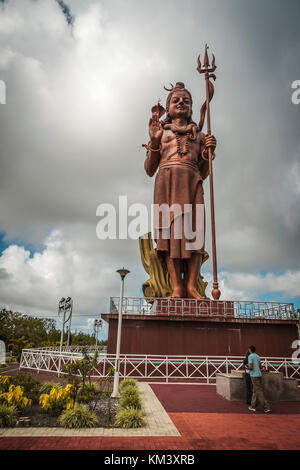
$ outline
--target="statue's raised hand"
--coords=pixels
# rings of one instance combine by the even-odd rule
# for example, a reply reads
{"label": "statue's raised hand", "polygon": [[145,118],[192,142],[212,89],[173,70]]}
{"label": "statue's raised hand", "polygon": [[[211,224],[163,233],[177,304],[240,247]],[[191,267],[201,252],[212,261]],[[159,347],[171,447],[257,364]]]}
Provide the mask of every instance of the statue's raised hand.
{"label": "statue's raised hand", "polygon": [[152,114],[152,117],[149,122],[149,134],[151,142],[151,147],[156,148],[158,148],[160,144],[161,138],[163,133],[163,129],[161,124],[159,120],[159,114],[156,112]]}

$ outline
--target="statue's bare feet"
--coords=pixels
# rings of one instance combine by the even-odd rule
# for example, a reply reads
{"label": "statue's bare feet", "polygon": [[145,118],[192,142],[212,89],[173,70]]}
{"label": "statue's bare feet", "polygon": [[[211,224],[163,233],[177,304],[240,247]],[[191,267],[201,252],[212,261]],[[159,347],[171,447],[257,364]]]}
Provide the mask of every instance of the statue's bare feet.
{"label": "statue's bare feet", "polygon": [[187,296],[188,298],[197,299],[209,299],[205,296],[201,296],[196,289],[197,288],[191,287],[192,288],[187,287]]}
{"label": "statue's bare feet", "polygon": [[183,298],[184,292],[183,288],[179,286],[180,287],[174,288],[172,295],[168,298]]}

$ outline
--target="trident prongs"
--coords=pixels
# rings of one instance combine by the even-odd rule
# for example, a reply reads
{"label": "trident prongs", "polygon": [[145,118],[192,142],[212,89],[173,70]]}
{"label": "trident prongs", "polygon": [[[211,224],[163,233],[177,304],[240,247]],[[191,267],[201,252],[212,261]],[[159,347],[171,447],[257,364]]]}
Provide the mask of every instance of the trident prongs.
{"label": "trident prongs", "polygon": [[[205,73],[213,73],[216,69],[217,68],[215,64],[215,57],[213,53],[212,56],[212,62],[210,67],[209,60],[209,59],[207,51],[209,47],[210,46],[205,45],[204,65],[203,69],[202,67],[200,59],[200,54],[198,57],[198,65],[197,70],[200,74]],[[213,75],[210,77],[215,79],[215,76]]]}

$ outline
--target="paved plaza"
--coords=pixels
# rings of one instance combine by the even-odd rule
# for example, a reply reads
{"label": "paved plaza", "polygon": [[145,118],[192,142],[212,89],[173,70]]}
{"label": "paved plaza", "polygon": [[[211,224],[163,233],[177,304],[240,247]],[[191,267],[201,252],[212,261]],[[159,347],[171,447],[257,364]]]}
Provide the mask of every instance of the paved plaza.
{"label": "paved plaza", "polygon": [[216,394],[216,386],[193,384],[171,384],[138,382],[145,409],[145,424],[143,428],[130,430],[101,428],[74,430],[68,430],[61,428],[13,428],[0,430],[0,449],[38,450],[42,449],[55,450],[75,449],[80,450],[208,450],[300,450],[300,402],[281,402],[271,403],[272,413],[267,415],[261,410],[251,413],[245,403],[229,401]]}

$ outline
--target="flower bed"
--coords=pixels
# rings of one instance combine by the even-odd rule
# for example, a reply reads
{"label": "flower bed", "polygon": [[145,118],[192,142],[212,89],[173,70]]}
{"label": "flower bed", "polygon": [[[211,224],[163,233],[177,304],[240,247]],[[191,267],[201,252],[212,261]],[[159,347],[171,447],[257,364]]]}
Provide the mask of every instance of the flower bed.
{"label": "flower bed", "polygon": [[112,385],[114,370],[111,370],[108,376],[96,382],[91,381],[90,374],[94,361],[85,356],[82,360],[66,366],[65,375],[57,381],[40,383],[29,373],[20,373],[14,377],[0,375],[0,405],[2,406],[0,416],[0,427],[22,426],[41,427],[59,427],[63,426],[72,429],[90,427],[121,428],[134,428],[144,426],[143,418],[144,414],[136,380],[124,380],[120,385],[121,399],[111,398],[112,390]]}
{"label": "flower bed", "polygon": [[[37,404],[20,411],[19,414],[20,417],[25,416],[30,418],[30,423],[31,427],[61,427],[58,421],[59,415],[51,415],[43,410],[40,405]],[[115,422],[115,418],[118,410],[119,404],[119,400],[115,399],[111,400],[111,411],[110,416],[108,410],[109,406],[108,405],[109,400],[106,396],[99,399],[95,412],[99,423],[96,427],[102,427],[107,428],[116,427]]]}

